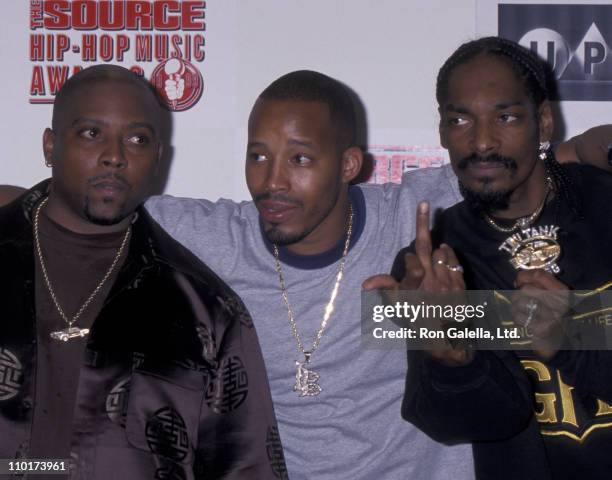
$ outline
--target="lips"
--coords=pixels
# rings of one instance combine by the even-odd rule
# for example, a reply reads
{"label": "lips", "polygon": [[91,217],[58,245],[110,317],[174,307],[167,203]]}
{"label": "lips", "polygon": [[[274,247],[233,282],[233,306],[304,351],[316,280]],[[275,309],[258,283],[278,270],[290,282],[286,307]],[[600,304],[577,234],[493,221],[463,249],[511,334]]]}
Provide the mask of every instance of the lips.
{"label": "lips", "polygon": [[500,171],[506,170],[506,166],[502,163],[498,162],[471,162],[467,167],[467,169],[471,174],[476,176],[485,175],[489,175],[494,173]]}
{"label": "lips", "polygon": [[106,197],[119,195],[127,189],[126,185],[122,182],[107,179],[93,184],[93,188],[104,196]]}
{"label": "lips", "polygon": [[259,212],[264,221],[271,223],[281,223],[288,220],[293,215],[298,207],[294,204],[283,202],[266,200],[258,202],[257,204]]}

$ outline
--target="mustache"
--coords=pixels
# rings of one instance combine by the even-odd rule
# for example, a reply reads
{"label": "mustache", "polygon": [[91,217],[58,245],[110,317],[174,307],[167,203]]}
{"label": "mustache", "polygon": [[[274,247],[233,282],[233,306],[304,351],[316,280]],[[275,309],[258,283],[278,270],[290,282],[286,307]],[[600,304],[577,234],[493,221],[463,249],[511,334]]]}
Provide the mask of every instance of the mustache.
{"label": "mustache", "polygon": [[465,170],[469,165],[473,165],[479,163],[495,163],[503,165],[506,169],[515,170],[518,168],[517,161],[510,157],[506,157],[498,154],[492,154],[485,156],[478,155],[477,153],[474,153],[460,160],[457,165],[458,169]]}
{"label": "mustache", "polygon": [[117,173],[109,173],[105,174],[99,175],[89,178],[87,181],[87,185],[94,185],[102,182],[108,180],[112,180],[122,184],[126,188],[131,188],[131,186],[127,180],[121,175]]}
{"label": "mustache", "polygon": [[257,203],[263,201],[276,201],[293,205],[300,206],[298,207],[304,206],[302,202],[298,200],[283,194],[273,194],[269,192],[265,192],[254,197],[254,202]]}

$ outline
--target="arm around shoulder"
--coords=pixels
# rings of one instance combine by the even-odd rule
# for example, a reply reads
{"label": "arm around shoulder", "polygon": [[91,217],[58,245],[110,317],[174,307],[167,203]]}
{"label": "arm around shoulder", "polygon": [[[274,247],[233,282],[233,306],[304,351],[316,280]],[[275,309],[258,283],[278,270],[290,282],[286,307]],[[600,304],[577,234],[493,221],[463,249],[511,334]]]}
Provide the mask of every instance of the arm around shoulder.
{"label": "arm around shoulder", "polygon": [[560,163],[575,162],[587,165],[591,165],[612,173],[612,124],[607,124],[594,127],[562,143],[557,147],[556,154],[557,159]]}
{"label": "arm around shoulder", "polygon": [[17,186],[5,185],[0,185],[0,207],[11,202],[26,191],[26,189]]}

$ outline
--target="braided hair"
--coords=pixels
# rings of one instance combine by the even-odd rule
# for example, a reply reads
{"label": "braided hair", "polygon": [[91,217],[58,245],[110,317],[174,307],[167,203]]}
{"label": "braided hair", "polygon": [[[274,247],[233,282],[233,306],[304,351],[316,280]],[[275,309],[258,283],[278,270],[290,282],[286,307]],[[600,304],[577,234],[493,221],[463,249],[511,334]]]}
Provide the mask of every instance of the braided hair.
{"label": "braided hair", "polygon": [[510,40],[498,37],[485,37],[463,44],[449,57],[440,69],[437,77],[436,96],[439,106],[442,106],[448,95],[448,85],[450,77],[456,67],[467,62],[480,55],[488,55],[497,56],[505,59],[524,85],[529,98],[537,108],[549,97],[549,93],[546,70],[543,62],[531,51]]}
{"label": "braided hair", "polygon": [[[551,98],[552,82],[549,70],[544,62],[532,51],[510,40],[498,37],[484,37],[463,44],[448,58],[438,72],[436,87],[436,99],[441,108],[449,95],[449,80],[456,67],[466,63],[480,55],[491,55],[505,60],[517,76],[524,86],[527,96],[536,108],[534,109],[537,113],[543,102]],[[544,162],[547,173],[552,179],[555,192],[563,198],[574,213],[581,217],[580,202],[575,193],[575,189],[570,177],[563,168],[556,160],[553,151],[548,149]]]}
{"label": "braided hair", "polygon": [[[576,189],[572,180],[563,167],[556,159],[553,150],[548,148],[544,162],[545,170],[552,181],[554,192],[561,197],[570,208],[573,213],[579,218],[583,218],[583,214],[580,199],[576,194]],[[556,214],[558,216],[559,202],[556,203]]]}

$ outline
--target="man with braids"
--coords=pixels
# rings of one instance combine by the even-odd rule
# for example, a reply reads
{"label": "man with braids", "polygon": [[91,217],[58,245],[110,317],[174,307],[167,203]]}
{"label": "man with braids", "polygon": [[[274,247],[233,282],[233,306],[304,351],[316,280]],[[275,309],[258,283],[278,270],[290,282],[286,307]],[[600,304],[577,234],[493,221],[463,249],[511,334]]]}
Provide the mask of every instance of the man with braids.
{"label": "man with braids", "polygon": [[[559,166],[547,145],[554,126],[542,64],[533,53],[512,42],[490,36],[464,44],[445,63],[438,74],[437,93],[440,115],[440,137],[449,154],[465,200],[445,211],[437,228],[429,235],[426,203],[419,205],[414,253],[399,252],[392,272],[404,287],[435,291],[470,289],[520,289],[526,294],[537,290],[604,289],[612,285],[612,256],[609,251],[612,240],[612,175],[587,165]],[[478,479],[609,479],[612,471],[612,406],[612,351],[565,351],[553,340],[559,328],[545,302],[539,302],[533,321],[533,350],[521,352],[480,351],[453,349],[409,353],[409,365],[403,409],[404,417],[439,441],[472,441]],[[540,268],[533,268],[533,259],[516,256],[515,244],[527,245],[536,237],[558,247]]]}
{"label": "man with braids", "polygon": [[[151,480],[156,479],[274,479],[285,469],[263,361],[252,322],[239,298],[201,262],[164,232],[140,206],[153,184],[161,151],[162,109],[148,83],[122,67],[103,65],[85,69],[68,80],[56,96],[51,127],[43,132],[44,161],[52,168],[52,176],[0,210],[0,302],[3,308],[0,326],[0,458],[23,460],[59,460],[45,469],[55,471],[48,478]],[[12,471],[31,472],[35,463],[25,461]]]}

